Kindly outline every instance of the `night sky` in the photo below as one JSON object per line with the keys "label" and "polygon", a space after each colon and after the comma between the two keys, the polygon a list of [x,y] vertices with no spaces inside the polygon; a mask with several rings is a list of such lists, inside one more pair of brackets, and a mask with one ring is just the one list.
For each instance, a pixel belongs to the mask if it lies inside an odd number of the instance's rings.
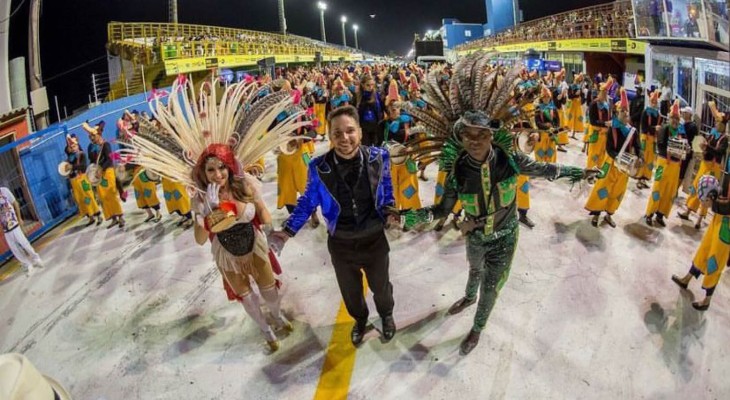
{"label": "night sky", "polygon": [[[61,106],[66,105],[69,110],[85,105],[91,92],[91,73],[107,73],[106,60],[102,58],[62,76],[57,75],[105,55],[106,25],[108,21],[167,21],[167,0],[67,0],[63,1],[44,1],[41,19],[41,51],[43,74],[49,93],[49,101],[53,103],[53,95],[58,95]],[[442,18],[451,17],[470,23],[484,23],[486,8],[483,0],[457,0],[432,2],[424,9],[424,0],[375,0],[359,1],[329,0],[325,18],[328,41],[340,44],[342,40],[340,15],[348,15],[347,40],[350,46],[355,45],[351,23],[359,24],[358,42],[361,48],[372,53],[386,55],[392,51],[403,56],[410,48],[414,33],[422,34],[428,29],[438,29]],[[234,27],[264,31],[278,31],[277,0],[178,0],[179,22]],[[285,0],[288,32],[320,39],[319,12],[316,7],[316,0]],[[555,13],[605,2],[609,0],[520,0],[526,21]],[[10,57],[27,56],[28,0],[11,20]],[[11,10],[15,9],[24,0],[13,0]],[[373,20],[369,14],[377,14]]]}

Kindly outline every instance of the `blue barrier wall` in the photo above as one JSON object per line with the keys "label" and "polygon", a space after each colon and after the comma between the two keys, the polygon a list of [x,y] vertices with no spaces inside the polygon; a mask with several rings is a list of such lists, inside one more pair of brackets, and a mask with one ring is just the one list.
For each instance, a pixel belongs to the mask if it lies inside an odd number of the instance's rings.
{"label": "blue barrier wall", "polygon": [[[68,179],[59,175],[57,171],[58,164],[66,159],[64,150],[66,145],[65,137],[67,133],[75,133],[79,139],[80,147],[85,151],[90,142],[87,134],[80,126],[86,120],[93,126],[103,120],[106,124],[103,134],[105,140],[114,143],[117,133],[116,123],[125,110],[149,111],[146,95],[139,94],[97,106],[60,124],[55,124],[46,129],[31,134],[19,140],[0,147],[0,153],[14,150],[20,145],[29,141],[31,145],[21,150],[19,154],[29,192],[41,227],[28,237],[31,241],[40,237],[67,219],[75,215],[78,210],[72,196]],[[0,255],[0,263],[9,260],[13,255],[8,251]],[[113,145],[114,150],[119,146]]]}

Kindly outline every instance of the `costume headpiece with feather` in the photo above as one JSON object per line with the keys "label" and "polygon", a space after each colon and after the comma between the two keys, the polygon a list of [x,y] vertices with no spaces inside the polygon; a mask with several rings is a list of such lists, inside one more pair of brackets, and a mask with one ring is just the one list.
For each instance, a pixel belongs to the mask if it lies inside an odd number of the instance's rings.
{"label": "costume headpiece with feather", "polygon": [[138,134],[132,137],[132,148],[123,151],[134,158],[134,162],[149,170],[202,192],[206,190],[196,179],[196,169],[210,156],[218,157],[236,174],[240,174],[245,167],[256,162],[268,152],[279,146],[284,152],[287,142],[301,138],[293,135],[300,128],[312,124],[300,117],[305,111],[290,114],[287,118],[274,124],[278,115],[292,106],[294,102],[291,92],[282,91],[258,97],[261,88],[255,83],[240,83],[229,85],[217,103],[216,83],[209,81],[204,82],[196,93],[190,80],[180,76],[174,83],[166,105],[159,96],[150,100],[150,108],[159,125],[155,125],[143,119]]}
{"label": "costume headpiece with feather", "polygon": [[493,55],[482,52],[477,52],[460,59],[453,68],[448,89],[439,86],[439,78],[444,74],[443,67],[432,67],[422,83],[423,97],[430,107],[420,110],[409,103],[402,104],[407,113],[417,120],[428,134],[428,138],[411,141],[407,145],[408,151],[418,162],[427,163],[440,158],[440,168],[448,168],[461,150],[461,142],[454,127],[457,121],[468,112],[480,114],[469,120],[475,123],[482,123],[493,132],[493,144],[501,147],[510,155],[512,151],[512,135],[509,131],[514,124],[523,120],[530,120],[532,116],[527,114],[525,105],[534,102],[540,91],[539,81],[525,80],[527,74],[523,67],[516,67],[512,69],[491,68],[490,63]]}

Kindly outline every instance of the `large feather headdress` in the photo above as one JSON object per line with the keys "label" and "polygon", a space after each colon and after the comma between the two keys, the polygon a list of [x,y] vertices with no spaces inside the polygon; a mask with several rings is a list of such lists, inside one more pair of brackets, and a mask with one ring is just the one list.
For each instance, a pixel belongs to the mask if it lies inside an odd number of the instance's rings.
{"label": "large feather headdress", "polygon": [[[212,145],[225,145],[230,147],[237,161],[244,168],[254,163],[268,152],[278,147],[286,152],[285,144],[292,140],[302,140],[303,136],[295,136],[295,131],[312,123],[304,118],[305,110],[292,107],[295,101],[291,93],[283,91],[260,96],[270,91],[254,82],[245,82],[229,85],[218,101],[216,81],[205,81],[196,93],[191,80],[181,76],[174,82],[166,104],[160,96],[153,96],[149,103],[154,118],[159,122],[159,127],[148,121],[142,121],[138,134],[131,138],[131,149],[123,151],[136,163],[165,177],[201,191],[206,189],[196,187],[193,170],[202,154]],[[287,112],[286,118],[275,123],[282,112]]]}
{"label": "large feather headdress", "polygon": [[[537,80],[530,79],[524,67],[519,66],[510,69],[492,66],[493,53],[477,52],[464,57],[456,63],[449,81],[448,93],[438,84],[445,72],[444,67],[433,67],[422,83],[423,93],[422,97],[429,107],[425,110],[415,107],[408,103],[401,103],[403,108],[416,119],[428,134],[428,138],[414,141],[406,144],[408,151],[418,162],[426,163],[441,158],[441,168],[448,168],[461,147],[459,140],[453,133],[454,124],[468,111],[480,111],[486,114],[492,126],[503,132],[508,132],[515,124],[532,118],[530,108],[525,106],[533,102],[539,94],[542,83]],[[494,140],[496,145],[507,146],[511,145],[508,135],[495,135]]]}

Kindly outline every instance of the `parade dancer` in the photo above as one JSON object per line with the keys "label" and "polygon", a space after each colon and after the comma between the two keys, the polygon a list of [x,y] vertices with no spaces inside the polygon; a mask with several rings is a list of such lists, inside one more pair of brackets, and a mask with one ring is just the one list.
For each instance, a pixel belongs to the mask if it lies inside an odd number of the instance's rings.
{"label": "parade dancer", "polygon": [[[580,168],[536,162],[513,148],[513,135],[507,130],[515,121],[524,120],[523,107],[534,100],[540,89],[537,83],[520,79],[524,74],[519,67],[502,73],[497,71],[488,72],[482,69],[489,56],[479,52],[465,57],[453,68],[452,89],[449,93],[437,92],[431,86],[426,93],[433,93],[425,99],[438,112],[420,116],[416,110],[415,117],[426,121],[425,125],[432,135],[432,142],[442,142],[441,159],[451,166],[443,201],[438,205],[408,212],[403,215],[404,227],[413,227],[448,215],[457,199],[461,200],[467,218],[461,225],[462,232],[466,234],[467,258],[470,266],[465,296],[450,307],[449,314],[457,314],[479,300],[472,330],[460,344],[460,353],[465,356],[476,347],[499,291],[506,281],[516,247],[518,227],[515,204],[517,175],[521,174],[553,180],[565,177],[578,181],[593,174]],[[500,88],[494,85],[496,78],[504,83]],[[469,81],[471,76],[482,76],[475,82]]]}
{"label": "parade dancer", "polygon": [[637,185],[639,189],[649,188],[648,182],[652,176],[655,164],[656,157],[655,148],[657,131],[662,128],[662,120],[659,113],[658,105],[659,91],[653,91],[649,97],[649,106],[644,109],[641,116],[639,129],[641,134],[641,146],[644,162],[643,166],[640,173]]}
{"label": "parade dancer", "polygon": [[401,209],[421,208],[421,202],[419,192],[419,182],[417,174],[418,170],[416,161],[409,157],[393,154],[394,149],[412,139],[410,131],[413,120],[410,115],[401,111],[399,103],[401,102],[396,82],[391,80],[386,101],[387,118],[383,122],[384,142],[391,152],[391,176],[396,208]]}
{"label": "parade dancer", "polygon": [[588,143],[587,154],[586,168],[590,169],[602,166],[606,155],[606,145],[608,132],[612,125],[612,104],[608,96],[608,90],[613,84],[613,80],[609,76],[608,80],[600,85],[598,95],[595,101],[590,105],[589,114],[590,128],[589,126],[586,143]]}
{"label": "parade dancer", "polygon": [[686,290],[692,278],[699,279],[700,275],[704,275],[702,287],[705,291],[705,298],[700,302],[693,302],[692,306],[699,311],[706,311],[709,307],[715,290],[730,256],[730,196],[730,181],[728,171],[724,171],[721,185],[713,175],[706,175],[701,177],[698,182],[697,194],[699,201],[703,203],[705,207],[711,208],[714,214],[709,226],[702,239],[693,259],[690,269],[683,277],[672,275],[671,280],[682,289]]}
{"label": "parade dancer", "polygon": [[685,135],[683,127],[680,123],[680,115],[679,100],[676,100],[669,111],[669,123],[663,126],[657,133],[657,141],[656,152],[658,160],[654,177],[654,181],[645,214],[645,222],[652,227],[654,221],[662,227],[666,226],[664,217],[669,216],[678,190],[681,159],[680,155],[668,151],[670,138],[675,139],[683,139]]}
{"label": "parade dancer", "polygon": [[101,134],[101,130],[91,129],[87,126],[83,126],[89,135],[91,142],[88,147],[88,153],[90,161],[94,161],[98,168],[98,175],[96,178],[99,182],[97,186],[97,190],[102,204],[102,209],[105,220],[112,220],[107,229],[117,225],[122,229],[125,225],[121,201],[127,197],[119,193],[127,193],[123,189],[115,171],[113,159],[113,154],[110,144],[104,140]]}
{"label": "parade dancer", "polygon": [[713,101],[707,104],[712,111],[715,121],[715,125],[708,136],[706,136],[706,141],[701,143],[701,147],[703,152],[703,159],[700,164],[697,174],[689,190],[690,194],[686,202],[687,211],[678,213],[680,219],[689,220],[690,213],[698,213],[698,218],[695,224],[695,229],[700,229],[702,221],[707,214],[708,208],[700,201],[697,190],[699,186],[700,179],[706,175],[710,175],[720,180],[723,167],[722,163],[725,158],[728,147],[728,137],[725,132],[728,119],[730,115],[720,112]]}
{"label": "parade dancer", "polygon": [[624,197],[628,184],[629,177],[626,170],[622,168],[620,156],[624,152],[635,155],[639,168],[643,162],[642,153],[636,131],[630,124],[629,104],[625,90],[621,89],[621,102],[617,105],[618,113],[613,119],[606,146],[607,155],[601,168],[602,176],[597,180],[585,205],[585,209],[589,211],[592,217],[591,224],[597,228],[601,213],[605,211],[604,221],[614,229],[616,224],[612,217],[619,207]]}
{"label": "parade dancer", "polygon": [[[291,330],[292,326],[281,313],[279,293],[264,231],[271,231],[271,218],[261,197],[260,183],[253,177],[243,172],[245,168],[275,148],[297,139],[294,132],[311,124],[301,118],[303,111],[291,113],[287,118],[275,124],[277,116],[292,107],[295,99],[290,93],[283,91],[263,96],[252,104],[259,91],[255,83],[242,83],[229,85],[221,97],[221,104],[217,105],[216,82],[206,82],[195,92],[189,80],[180,77],[174,84],[166,106],[158,98],[152,99],[151,108],[161,126],[161,132],[143,132],[133,137],[131,155],[136,163],[165,177],[195,190],[196,194],[192,203],[195,214],[194,236],[198,245],[210,240],[213,257],[222,276],[229,299],[238,301],[262,332],[270,351],[276,351],[280,345],[274,329]],[[261,309],[259,295],[251,289],[254,280],[274,322],[274,327],[270,327]],[[260,219],[262,229],[257,228],[254,223],[255,219]]]}
{"label": "parade dancer", "polygon": [[566,111],[565,115],[566,121],[564,125],[565,130],[559,133],[557,137],[558,151],[565,152],[564,145],[568,144],[568,131],[574,139],[576,132],[584,132],[584,116],[583,105],[585,102],[582,92],[582,83],[584,79],[583,75],[579,73],[574,77],[574,83],[568,87],[567,98]]}
{"label": "parade dancer", "polygon": [[79,214],[89,219],[87,226],[94,224],[100,225],[103,221],[99,207],[94,194],[92,186],[86,176],[87,162],[85,153],[80,148],[76,134],[68,134],[66,138],[67,145],[65,149],[68,165],[71,167],[67,174],[71,184],[72,193],[79,209]]}

